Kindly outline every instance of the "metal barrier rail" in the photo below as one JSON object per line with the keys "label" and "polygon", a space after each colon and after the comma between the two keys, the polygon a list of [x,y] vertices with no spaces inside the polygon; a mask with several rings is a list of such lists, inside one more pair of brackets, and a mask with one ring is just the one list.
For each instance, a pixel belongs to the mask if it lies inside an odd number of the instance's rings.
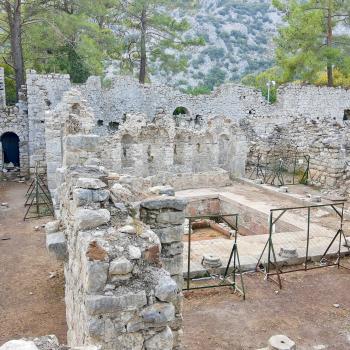
{"label": "metal barrier rail", "polygon": [[[191,290],[222,287],[232,287],[234,290],[242,295],[243,299],[245,299],[245,291],[239,256],[237,243],[238,223],[238,214],[218,214],[216,215],[209,215],[189,216],[185,218],[189,220],[188,242],[187,271],[187,276],[186,287],[182,289],[187,291]],[[190,284],[191,280],[190,276],[191,268],[191,254],[192,232],[192,223],[197,220],[201,220],[206,219],[218,221],[221,220],[231,228],[234,232],[234,239],[232,247],[230,254],[222,279],[218,285],[211,285],[191,287]],[[241,275],[240,276],[241,287],[238,287],[236,281],[237,274]],[[231,274],[229,271],[232,260],[233,260],[233,264]],[[228,279],[232,274],[232,282],[229,282]],[[228,220],[229,217],[233,218],[233,223]]]}
{"label": "metal barrier rail", "polygon": [[[293,185],[302,183],[305,184],[311,178],[310,171],[310,155],[297,155],[299,154],[283,156],[285,155],[266,155],[265,162],[263,159],[263,154],[259,153],[257,155],[257,161],[253,165],[253,169],[249,176],[251,180],[254,175],[256,179],[261,179],[264,183],[268,183],[272,185],[282,186],[286,184],[285,181],[285,167],[289,160],[292,162],[293,170],[291,174],[292,176],[292,181],[287,185]],[[296,183],[297,173],[297,166],[298,160],[306,160],[305,169],[304,169],[300,180]]]}
{"label": "metal barrier rail", "polygon": [[[269,236],[256,265],[256,271],[263,272],[265,275],[266,279],[270,279],[277,284],[281,290],[282,286],[280,275],[286,273],[301,271],[305,271],[320,268],[334,266],[341,267],[350,270],[349,268],[344,266],[340,263],[342,255],[342,238],[347,244],[347,241],[343,230],[344,210],[345,201],[339,201],[339,202],[315,205],[290,207],[271,209],[269,219]],[[305,256],[303,264],[303,267],[291,269],[284,271],[277,261],[273,238],[275,234],[274,231],[274,226],[286,212],[293,210],[302,210],[307,209],[306,243],[305,250]],[[339,218],[339,227],[319,260],[320,266],[309,266],[310,254],[309,256],[310,237],[311,209],[316,208],[321,208],[326,207],[332,208]],[[333,264],[327,260],[327,255],[330,255],[329,250],[338,238],[338,248],[336,254],[336,260]],[[265,268],[263,270],[262,258],[267,248],[268,250],[267,263],[265,264]],[[277,281],[270,277],[277,275]],[[346,244],[348,250],[350,254],[350,247]],[[275,272],[270,272],[274,266]],[[274,217],[274,213],[278,213],[277,217]]]}

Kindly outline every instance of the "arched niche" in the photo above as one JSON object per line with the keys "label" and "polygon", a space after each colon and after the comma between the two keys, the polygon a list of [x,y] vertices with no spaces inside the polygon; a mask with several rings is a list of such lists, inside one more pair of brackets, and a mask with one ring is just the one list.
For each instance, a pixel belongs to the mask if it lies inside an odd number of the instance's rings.
{"label": "arched niche", "polygon": [[5,133],[1,135],[0,139],[2,147],[2,156],[3,164],[5,165],[11,163],[15,166],[18,167],[20,166],[20,161],[19,142],[19,138],[17,134],[13,132],[5,132]]}

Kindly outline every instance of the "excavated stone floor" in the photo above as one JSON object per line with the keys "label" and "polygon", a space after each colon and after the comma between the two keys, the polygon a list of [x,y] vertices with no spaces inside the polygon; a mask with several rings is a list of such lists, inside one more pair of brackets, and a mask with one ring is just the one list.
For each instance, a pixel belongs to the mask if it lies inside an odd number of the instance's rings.
{"label": "excavated stone floor", "polygon": [[[266,227],[267,229],[270,209],[334,203],[326,198],[320,203],[312,203],[306,195],[311,189],[306,186],[298,186],[296,193],[281,193],[272,188],[254,185],[248,182],[240,182],[228,187],[218,188],[206,188],[180,191],[176,192],[177,196],[185,197],[190,201],[217,198],[229,205],[231,202],[241,217],[250,212],[253,219],[255,214],[260,217],[266,216]],[[307,231],[307,209],[299,209],[285,212],[280,219],[284,223],[278,232],[273,234],[273,242],[277,261],[292,264],[304,263],[306,253]],[[320,259],[335,235],[341,222],[331,206],[311,209],[310,236],[308,255],[310,259],[310,266],[318,266]],[[201,263],[204,255],[213,255],[221,258],[223,269],[227,264],[234,240],[218,236],[212,239],[199,239],[191,242],[191,260],[190,277],[202,276],[206,271]],[[257,226],[257,231],[252,235],[238,235],[237,241],[242,271],[254,270],[260,256],[268,239],[268,234],[259,232],[262,226]],[[283,249],[297,249],[297,259],[287,259],[277,254]],[[183,272],[187,274],[188,241],[184,245],[184,257]],[[339,240],[335,240],[329,251],[332,255],[338,251]],[[261,258],[263,263],[267,261],[267,249]],[[349,252],[348,248],[342,245],[341,252]],[[344,227],[348,227],[349,223],[345,218]],[[275,212],[274,217],[275,218],[282,212]]]}

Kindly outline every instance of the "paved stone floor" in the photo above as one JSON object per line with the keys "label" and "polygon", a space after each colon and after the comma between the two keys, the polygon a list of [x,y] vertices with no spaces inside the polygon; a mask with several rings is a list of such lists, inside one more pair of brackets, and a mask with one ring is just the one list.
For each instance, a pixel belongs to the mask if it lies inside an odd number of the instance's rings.
{"label": "paved stone floor", "polygon": [[[255,211],[260,215],[266,215],[266,227],[268,223],[270,209],[274,208],[291,207],[316,204],[307,201],[303,204],[293,196],[279,193],[245,183],[217,189],[212,188],[178,191],[176,195],[188,198],[190,201],[195,199],[218,198],[222,201],[235,203],[239,203],[241,210]],[[273,242],[277,261],[292,264],[305,262],[307,237],[307,208],[285,212],[281,217],[284,223],[292,225],[295,229],[291,232],[284,231],[273,234]],[[335,235],[340,223],[336,213],[330,207],[324,208],[313,208],[310,222],[308,255],[311,260],[310,265],[318,265],[320,259]],[[201,263],[203,256],[208,254],[221,257],[222,265],[226,266],[233,244],[233,240],[222,238],[209,239],[192,241],[191,248],[191,276],[198,276],[205,271]],[[268,235],[256,233],[252,235],[244,236],[238,235],[238,249],[242,271],[248,271],[254,269],[268,239]],[[278,255],[281,249],[297,249],[298,259],[288,261]],[[187,272],[188,245],[185,241],[183,272]],[[335,240],[329,252],[334,253],[338,251],[339,240]],[[267,249],[262,258],[262,262],[267,262]],[[347,248],[342,245],[342,252],[348,252]],[[281,212],[275,212],[274,218],[278,217]],[[330,203],[326,200],[323,204]]]}

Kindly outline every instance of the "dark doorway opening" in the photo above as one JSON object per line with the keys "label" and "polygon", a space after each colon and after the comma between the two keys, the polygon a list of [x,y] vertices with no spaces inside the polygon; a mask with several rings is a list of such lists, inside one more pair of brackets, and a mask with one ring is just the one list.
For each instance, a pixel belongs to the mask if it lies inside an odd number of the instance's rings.
{"label": "dark doorway opening", "polygon": [[20,166],[19,151],[19,138],[15,133],[11,132],[6,132],[1,136],[0,140],[2,144],[3,160],[3,164],[13,163],[14,166],[18,167]]}

